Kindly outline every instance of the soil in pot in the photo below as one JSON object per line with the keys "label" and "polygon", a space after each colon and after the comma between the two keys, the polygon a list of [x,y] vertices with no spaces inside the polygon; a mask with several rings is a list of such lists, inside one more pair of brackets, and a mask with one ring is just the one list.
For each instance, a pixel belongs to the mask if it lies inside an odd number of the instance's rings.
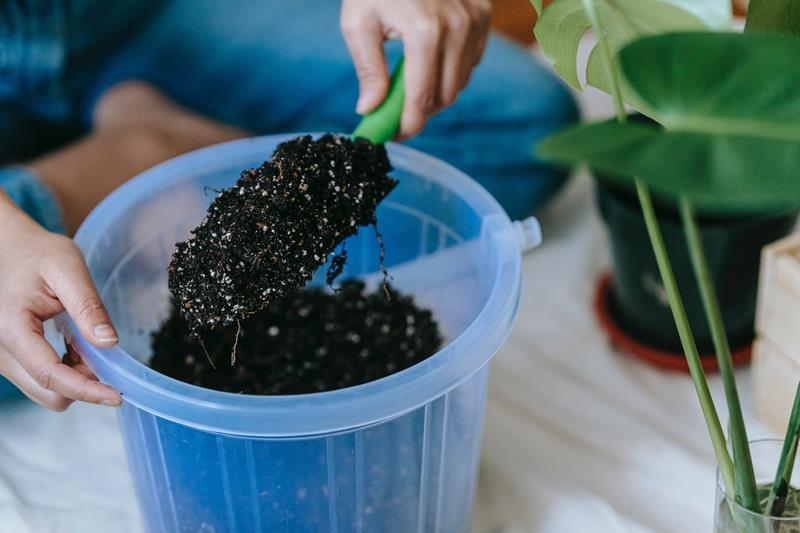
{"label": "soil in pot", "polygon": [[[639,206],[633,191],[609,185],[601,180],[598,184],[597,193],[601,214],[607,226],[611,246],[613,267],[611,293],[608,298],[610,314],[618,326],[637,341],[660,350],[680,354],[681,346]],[[734,350],[747,346],[752,341],[761,248],[788,234],[797,222],[796,212],[748,217],[715,217],[701,216],[698,221],[706,254],[717,291],[731,345]],[[656,209],[665,242],[699,350],[705,354],[713,354],[713,343],[696,283],[679,216],[672,206],[657,203]]]}
{"label": "soil in pot", "polygon": [[[388,299],[383,287],[369,293],[361,281],[345,280],[335,292],[320,287],[297,290],[255,314],[240,321],[241,327],[228,327],[204,332],[199,340],[192,335],[187,323],[174,306],[169,318],[153,336],[151,367],[157,371],[179,380],[212,389],[249,394],[295,394],[327,391],[356,385],[381,378],[409,367],[427,358],[439,349],[442,339],[438,326],[430,311],[418,307],[412,298],[387,287]],[[230,363],[235,344],[237,355],[235,364]]]}

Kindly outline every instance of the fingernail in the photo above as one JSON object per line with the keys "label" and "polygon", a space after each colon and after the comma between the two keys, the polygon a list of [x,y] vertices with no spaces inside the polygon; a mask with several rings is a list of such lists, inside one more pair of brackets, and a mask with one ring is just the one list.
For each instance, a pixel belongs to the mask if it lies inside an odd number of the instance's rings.
{"label": "fingernail", "polygon": [[118,337],[114,329],[110,325],[106,324],[95,326],[94,330],[94,334],[97,340],[101,342],[108,343],[115,343],[118,341]]}
{"label": "fingernail", "polygon": [[106,399],[100,400],[99,404],[104,406],[113,407],[117,407],[121,406],[122,402],[122,398],[117,398],[113,399]]}
{"label": "fingernail", "polygon": [[356,107],[356,113],[363,115],[369,112],[370,108],[369,103],[369,98],[366,96],[361,96],[358,100]]}

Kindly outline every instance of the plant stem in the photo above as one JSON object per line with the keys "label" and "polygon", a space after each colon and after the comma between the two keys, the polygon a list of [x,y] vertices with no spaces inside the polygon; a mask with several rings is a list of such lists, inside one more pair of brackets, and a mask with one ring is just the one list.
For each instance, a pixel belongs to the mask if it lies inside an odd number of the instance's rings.
{"label": "plant stem", "polygon": [[733,472],[733,464],[727,450],[725,438],[701,363],[700,358],[670,261],[668,257],[647,184],[637,179],[635,185],[658,266],[667,294],[669,303],[700,404],[710,435],[721,475],[728,495],[732,497],[736,488]]}
{"label": "plant stem", "polygon": [[[669,302],[694,384],[709,433],[721,476],[727,493],[730,497],[734,497],[736,488],[733,472],[733,464],[727,449],[725,437],[702,367],[696,345],[658,223],[649,189],[645,182],[637,178],[635,184],[652,248],[655,254],[659,271],[667,293]],[[617,62],[603,28],[592,0],[581,0],[604,56],[611,80],[612,95],[614,99],[616,115],[619,122],[627,122],[621,86],[621,78]]]}
{"label": "plant stem", "polygon": [[737,501],[746,508],[755,512],[761,512],[757,489],[748,440],[736,383],[730,348],[713,280],[710,273],[702,241],[691,202],[683,195],[679,202],[681,219],[697,283],[712,336],[729,412],[729,431],[732,445]]}
{"label": "plant stem", "polygon": [[800,438],[800,383],[798,386],[793,406],[775,479],[771,487],[764,514],[768,516],[781,516],[790,484],[796,455]]}

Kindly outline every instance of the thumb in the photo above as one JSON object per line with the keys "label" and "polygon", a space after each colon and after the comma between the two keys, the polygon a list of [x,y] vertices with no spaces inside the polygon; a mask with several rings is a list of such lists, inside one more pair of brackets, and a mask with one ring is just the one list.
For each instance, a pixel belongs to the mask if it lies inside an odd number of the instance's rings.
{"label": "thumb", "polygon": [[387,93],[389,82],[387,67],[383,49],[383,34],[378,20],[373,18],[365,18],[357,15],[353,18],[343,14],[342,23],[342,29],[346,42],[354,63],[359,84],[359,97],[356,107],[356,112],[363,115],[375,109],[384,99]]}
{"label": "thumb", "polygon": [[52,280],[48,280],[52,289],[76,324],[82,336],[97,347],[110,347],[116,344],[119,339],[106,310],[99,296],[89,273],[83,261],[79,259],[62,266]]}

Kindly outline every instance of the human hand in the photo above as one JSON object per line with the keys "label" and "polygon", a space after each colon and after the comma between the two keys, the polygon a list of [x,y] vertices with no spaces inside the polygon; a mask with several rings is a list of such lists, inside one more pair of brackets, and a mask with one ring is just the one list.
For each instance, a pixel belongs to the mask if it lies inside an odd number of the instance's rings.
{"label": "human hand", "polygon": [[63,362],[44,338],[42,322],[66,310],[71,315],[83,336],[98,347],[111,347],[119,341],[86,267],[82,254],[71,239],[46,231],[15,206],[5,194],[0,192],[0,298],[0,373],[16,385],[31,399],[44,406],[62,412],[75,400],[119,407],[122,401],[119,394],[105,384],[101,384],[75,353],[71,354]]}
{"label": "human hand", "polygon": [[389,80],[383,49],[384,39],[402,38],[406,60],[405,73],[405,100],[399,136],[403,138],[413,136],[421,130],[430,116],[454,102],[458,94],[466,85],[473,68],[480,60],[489,34],[490,0],[343,0],[341,15],[341,27],[355,65],[360,87],[360,94],[356,109],[358,113],[365,114],[376,108],[387,95]]}

